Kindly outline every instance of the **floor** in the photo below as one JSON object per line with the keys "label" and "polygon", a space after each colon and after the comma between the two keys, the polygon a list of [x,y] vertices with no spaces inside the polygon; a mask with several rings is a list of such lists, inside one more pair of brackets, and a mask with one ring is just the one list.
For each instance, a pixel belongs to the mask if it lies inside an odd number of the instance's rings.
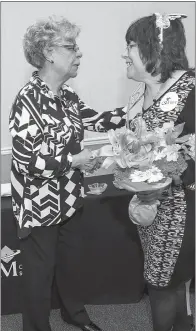
{"label": "floor", "polygon": [[[86,307],[91,319],[105,331],[152,331],[152,324],[150,310],[149,299],[146,294],[141,301],[137,304],[115,305],[106,305],[88,306]],[[22,321],[21,314],[14,315],[2,316],[1,321],[1,331],[22,331]],[[51,313],[50,319],[52,331],[76,331],[80,329],[66,324],[61,319],[59,310],[52,310]],[[195,315],[195,305],[194,301],[195,297],[194,293],[191,293],[191,306],[194,317]]]}

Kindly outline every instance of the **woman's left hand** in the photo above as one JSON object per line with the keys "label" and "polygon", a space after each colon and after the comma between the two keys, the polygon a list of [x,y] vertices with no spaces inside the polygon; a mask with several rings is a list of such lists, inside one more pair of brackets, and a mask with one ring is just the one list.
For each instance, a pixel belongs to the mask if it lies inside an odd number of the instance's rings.
{"label": "woman's left hand", "polygon": [[94,159],[92,159],[86,163],[85,164],[82,168],[82,170],[83,170],[88,173],[89,172],[94,168],[97,162],[96,158]]}

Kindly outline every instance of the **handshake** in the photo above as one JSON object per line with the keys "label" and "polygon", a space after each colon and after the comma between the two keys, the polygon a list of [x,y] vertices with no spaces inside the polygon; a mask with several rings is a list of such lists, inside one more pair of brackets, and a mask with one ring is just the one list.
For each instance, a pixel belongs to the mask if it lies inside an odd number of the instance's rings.
{"label": "handshake", "polygon": [[94,151],[90,151],[89,149],[84,149],[79,153],[75,155],[73,155],[72,166],[72,168],[79,168],[82,172],[87,173],[92,173],[99,169],[103,162],[103,158],[102,157],[98,157],[98,150]]}

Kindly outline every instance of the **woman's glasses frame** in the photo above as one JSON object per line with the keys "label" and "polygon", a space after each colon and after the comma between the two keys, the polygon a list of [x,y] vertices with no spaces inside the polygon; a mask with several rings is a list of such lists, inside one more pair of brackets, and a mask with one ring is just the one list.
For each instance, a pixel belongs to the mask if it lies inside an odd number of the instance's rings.
{"label": "woman's glasses frame", "polygon": [[77,44],[69,45],[64,44],[60,45],[57,45],[57,46],[65,48],[72,51],[77,52],[79,50],[79,46]]}

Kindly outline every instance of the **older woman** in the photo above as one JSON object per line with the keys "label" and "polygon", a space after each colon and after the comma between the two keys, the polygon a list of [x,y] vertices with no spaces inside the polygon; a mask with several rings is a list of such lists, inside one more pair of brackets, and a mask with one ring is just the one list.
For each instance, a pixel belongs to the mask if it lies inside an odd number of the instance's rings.
{"label": "older woman", "polygon": [[[181,19],[185,17],[184,15],[162,15],[158,13],[142,18],[131,24],[126,33],[127,53],[122,57],[126,60],[128,78],[140,82],[137,90],[132,96],[128,107],[118,108],[111,112],[106,112],[85,121],[86,126],[90,125],[101,132],[111,128],[119,128],[127,122],[131,126],[133,117],[143,116],[149,130],[160,127],[165,123],[172,121],[176,124],[185,122],[183,134],[195,133],[195,73],[189,69],[185,49],[186,41],[184,29]],[[194,230],[195,214],[194,210],[195,200],[195,164],[193,160],[189,160],[187,169],[181,178],[178,178],[178,186],[172,185],[172,197],[164,191],[164,198],[159,206],[157,215],[152,225],[146,227],[138,226],[145,259],[144,268],[144,275],[148,288],[152,313],[154,331],[188,331],[193,330],[187,315],[185,283],[194,276]],[[139,198],[144,201],[154,201],[157,197],[153,192],[147,195],[140,193]]]}
{"label": "older woman", "polygon": [[89,163],[92,156],[90,151],[83,148],[84,131],[82,121],[82,117],[96,114],[97,113],[85,105],[78,96],[65,82],[70,78],[76,78],[82,55],[76,43],[76,38],[79,33],[79,28],[64,18],[49,18],[40,21],[29,27],[24,37],[24,51],[27,61],[39,70],[34,72],[29,82],[20,90],[14,102],[10,116],[10,130],[13,140],[11,177],[13,209],[18,227],[24,272],[22,281],[24,302],[23,309],[23,331],[50,331],[49,317],[50,311],[51,289],[56,264],[56,280],[62,304],[62,316],[67,322],[75,325],[84,330],[93,331],[102,330],[90,320],[83,303],[79,301],[72,293],[73,283],[75,294],[79,285],[79,277],[73,275],[72,285],[66,281],[66,274],[71,272],[72,258],[77,250],[81,250],[82,244],[82,238],[80,234],[80,219],[82,211],[83,191],[83,177],[82,170],[91,167]]}

